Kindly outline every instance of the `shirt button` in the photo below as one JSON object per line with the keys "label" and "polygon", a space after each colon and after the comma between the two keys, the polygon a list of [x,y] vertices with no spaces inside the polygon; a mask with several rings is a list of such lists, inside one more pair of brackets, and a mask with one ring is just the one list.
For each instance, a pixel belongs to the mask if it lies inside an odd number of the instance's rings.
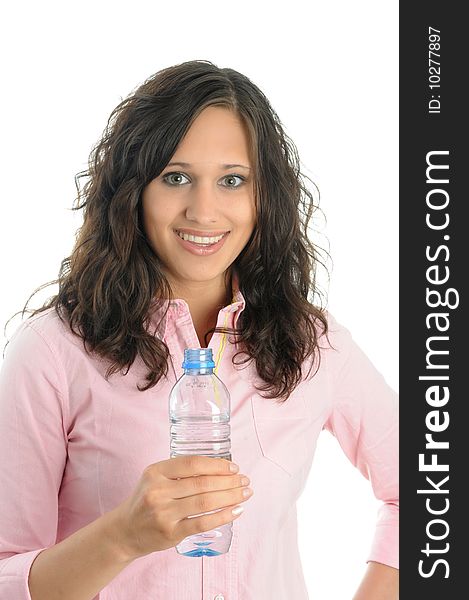
{"label": "shirt button", "polygon": [[225,600],[225,598],[223,594],[217,594],[214,598],[214,600]]}

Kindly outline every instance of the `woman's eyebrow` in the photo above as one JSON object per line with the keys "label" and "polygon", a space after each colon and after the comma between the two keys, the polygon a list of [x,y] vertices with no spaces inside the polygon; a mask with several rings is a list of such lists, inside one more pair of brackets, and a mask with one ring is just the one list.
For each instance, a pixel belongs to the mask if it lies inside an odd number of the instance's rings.
{"label": "woman's eyebrow", "polygon": [[[250,167],[243,165],[239,164],[235,164],[229,163],[231,164],[221,164],[220,166],[223,168],[227,169],[237,167],[243,168],[251,171]],[[176,165],[184,167],[191,167],[191,163],[181,162],[177,161],[179,162],[171,162],[167,164],[168,168],[170,166],[176,166]]]}

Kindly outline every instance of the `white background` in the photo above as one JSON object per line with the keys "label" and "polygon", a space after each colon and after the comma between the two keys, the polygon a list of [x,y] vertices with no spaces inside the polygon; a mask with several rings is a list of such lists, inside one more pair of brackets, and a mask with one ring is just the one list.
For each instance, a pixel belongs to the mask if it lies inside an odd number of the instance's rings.
{"label": "white background", "polygon": [[[398,389],[398,81],[398,3],[389,1],[273,2],[190,2],[160,3],[143,1],[62,3],[29,1],[3,8],[0,47],[2,59],[2,184],[0,254],[1,267],[0,326],[23,305],[36,287],[57,277],[61,260],[70,254],[81,215],[70,212],[75,195],[74,174],[86,168],[89,151],[102,133],[111,110],[148,76],[165,67],[191,59],[208,59],[220,66],[240,70],[264,91],[298,149],[305,173],[318,185],[327,224],[318,222],[328,239],[334,264],[329,292],[329,309],[344,324],[392,386]],[[311,475],[298,505],[300,551],[310,597],[321,600],[351,598],[364,573],[379,504],[367,480],[349,463],[335,439],[325,431],[320,437]],[[31,306],[37,307],[57,290],[53,286],[34,297]],[[9,336],[16,327],[17,320],[6,329]]]}

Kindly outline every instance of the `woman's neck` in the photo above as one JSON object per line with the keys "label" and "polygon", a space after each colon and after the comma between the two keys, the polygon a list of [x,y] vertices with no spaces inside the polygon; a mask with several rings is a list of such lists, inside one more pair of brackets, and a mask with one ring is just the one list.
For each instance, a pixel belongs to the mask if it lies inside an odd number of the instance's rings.
{"label": "woman's neck", "polygon": [[217,319],[219,311],[224,307],[230,304],[232,299],[232,277],[230,274],[228,285],[215,282],[212,283],[198,282],[191,283],[184,286],[172,286],[174,298],[183,298],[188,304],[192,320],[198,336],[201,347],[205,347],[204,336],[207,331],[217,325]]}

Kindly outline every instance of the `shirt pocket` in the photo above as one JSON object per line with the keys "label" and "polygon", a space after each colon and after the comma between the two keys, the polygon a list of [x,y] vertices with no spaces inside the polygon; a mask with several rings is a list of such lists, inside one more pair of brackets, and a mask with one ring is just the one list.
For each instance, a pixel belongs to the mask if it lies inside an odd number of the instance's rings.
{"label": "shirt pocket", "polygon": [[280,468],[291,477],[297,474],[302,470],[306,455],[306,442],[305,437],[309,422],[309,417],[304,396],[296,391],[284,402],[280,403],[275,399],[266,399],[258,394],[251,395],[252,413],[257,439],[262,455]]}

